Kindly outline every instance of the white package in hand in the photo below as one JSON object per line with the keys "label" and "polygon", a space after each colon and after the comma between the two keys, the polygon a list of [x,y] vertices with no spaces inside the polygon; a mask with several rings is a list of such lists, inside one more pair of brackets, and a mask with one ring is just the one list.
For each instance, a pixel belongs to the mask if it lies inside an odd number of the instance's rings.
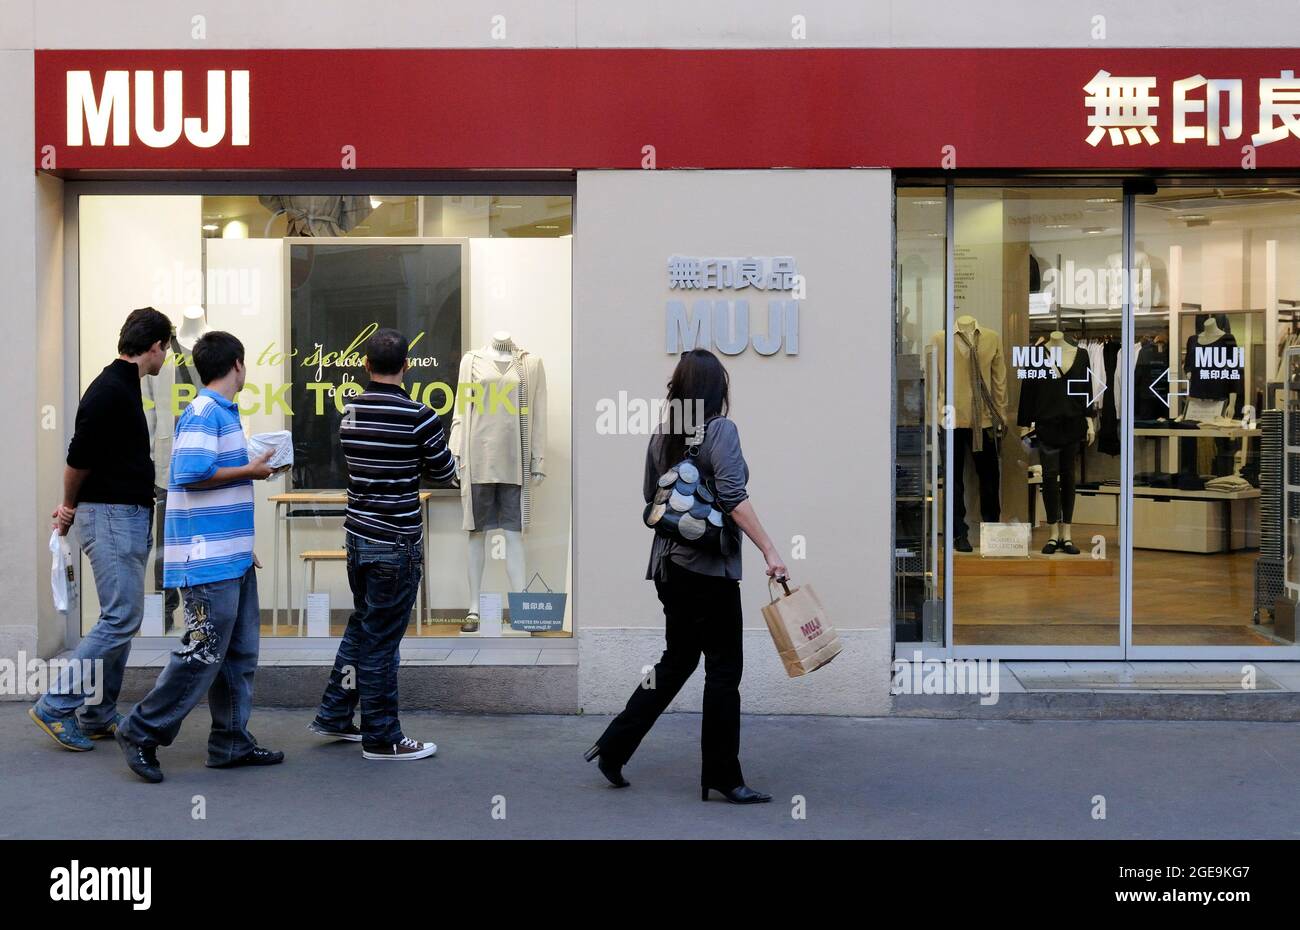
{"label": "white package in hand", "polygon": [[269,451],[272,455],[267,464],[277,473],[292,467],[294,460],[292,435],[290,431],[281,430],[261,433],[250,436],[247,443],[250,461]]}
{"label": "white package in hand", "polygon": [[67,537],[59,534],[56,529],[51,535],[49,546],[52,558],[51,575],[52,595],[55,608],[61,612],[67,612],[75,582],[75,566]]}

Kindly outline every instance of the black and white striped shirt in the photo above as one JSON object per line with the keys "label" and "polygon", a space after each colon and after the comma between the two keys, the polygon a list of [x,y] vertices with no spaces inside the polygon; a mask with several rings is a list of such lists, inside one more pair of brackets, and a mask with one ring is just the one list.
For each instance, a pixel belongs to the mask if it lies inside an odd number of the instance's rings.
{"label": "black and white striped shirt", "polygon": [[353,396],[346,405],[340,436],[348,473],[348,502],[344,529],[355,536],[378,542],[396,542],[400,538],[419,537],[422,532],[419,486],[422,475],[434,483],[445,484],[455,475],[455,467],[440,417],[431,408],[409,398],[402,386],[372,381],[363,394]]}

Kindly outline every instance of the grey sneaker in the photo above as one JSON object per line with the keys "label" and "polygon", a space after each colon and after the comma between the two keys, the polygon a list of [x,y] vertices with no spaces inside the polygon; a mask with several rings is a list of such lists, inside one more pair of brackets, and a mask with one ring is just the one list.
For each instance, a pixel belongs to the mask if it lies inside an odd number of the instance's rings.
{"label": "grey sneaker", "polygon": [[333,728],[323,723],[318,719],[314,719],[307,727],[311,732],[326,738],[356,742],[360,742],[362,738],[361,730],[354,724],[350,724],[344,729]]}
{"label": "grey sneaker", "polygon": [[93,750],[95,745],[82,731],[75,715],[64,718],[52,716],[40,710],[38,705],[34,705],[28,709],[28,716],[41,730],[62,747],[71,751],[81,752]]}
{"label": "grey sneaker", "polygon": [[363,758],[378,761],[392,760],[397,761],[423,759],[434,755],[437,750],[436,744],[429,742],[421,742],[405,737],[400,741],[381,748],[371,749],[363,748]]}
{"label": "grey sneaker", "polygon": [[478,633],[480,626],[479,615],[475,612],[470,612],[460,627],[460,632],[467,633]]}

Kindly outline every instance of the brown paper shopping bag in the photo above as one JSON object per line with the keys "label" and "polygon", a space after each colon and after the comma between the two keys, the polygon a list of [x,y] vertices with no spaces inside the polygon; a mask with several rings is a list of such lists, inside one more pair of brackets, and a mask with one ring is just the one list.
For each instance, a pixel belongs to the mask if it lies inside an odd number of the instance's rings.
{"label": "brown paper shopping bag", "polygon": [[[785,594],[773,597],[769,604],[762,607],[762,613],[788,676],[795,677],[810,673],[830,662],[843,649],[836,633],[811,585],[806,584],[790,589],[782,578],[780,583]],[[773,581],[769,578],[769,592],[773,593]]]}

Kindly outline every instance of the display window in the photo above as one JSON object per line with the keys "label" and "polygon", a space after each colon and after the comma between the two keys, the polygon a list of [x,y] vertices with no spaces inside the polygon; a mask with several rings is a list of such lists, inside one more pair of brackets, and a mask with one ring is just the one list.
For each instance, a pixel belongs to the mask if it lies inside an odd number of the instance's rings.
{"label": "display window", "polygon": [[895,632],[898,643],[924,643],[978,655],[1118,658],[1210,648],[1234,657],[1295,645],[1294,606],[1300,572],[1289,571],[1300,536],[1289,490],[1300,473],[1300,442],[1288,413],[1300,399],[1300,337],[1294,337],[1300,217],[1293,188],[1026,182],[972,182],[897,187]]}
{"label": "display window", "polygon": [[[457,465],[458,483],[424,480],[418,497],[425,569],[408,636],[570,636],[573,628],[569,598],[571,533],[571,196],[519,194],[266,194],[248,195],[83,193],[76,198],[80,391],[116,356],[117,332],[130,309],[153,305],[176,324],[164,368],[141,385],[155,461],[156,505],[142,636],[178,636],[183,630],[182,591],[163,587],[162,550],[173,429],[200,384],[191,353],[195,340],[210,329],[232,332],[245,346],[246,382],[236,399],[247,435],[292,448],[292,466],[255,486],[255,523],[264,637],[335,637],[341,635],[353,607],[343,545],[350,472],[339,437],[350,413],[348,398],[365,390],[364,343],[378,327],[395,327],[411,342],[404,390],[437,413]],[[99,616],[94,584],[82,584],[80,610],[83,634]]]}

